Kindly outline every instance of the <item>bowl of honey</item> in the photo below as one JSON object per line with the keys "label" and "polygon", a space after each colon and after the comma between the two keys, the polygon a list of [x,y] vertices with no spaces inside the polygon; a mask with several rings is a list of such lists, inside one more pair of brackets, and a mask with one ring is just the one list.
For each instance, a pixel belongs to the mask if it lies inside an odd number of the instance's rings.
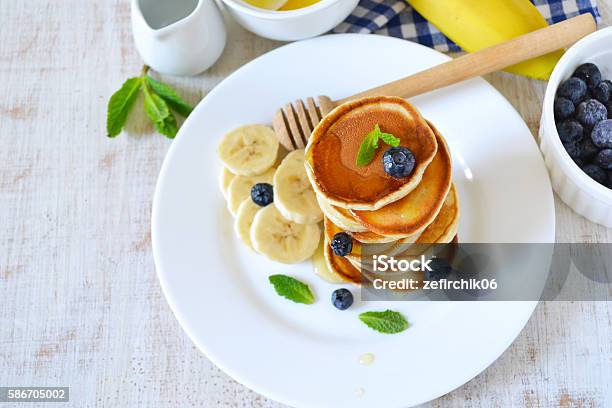
{"label": "bowl of honey", "polygon": [[227,10],[238,23],[248,30],[262,37],[282,41],[294,41],[314,37],[329,31],[345,19],[357,6],[358,0],[222,0]]}

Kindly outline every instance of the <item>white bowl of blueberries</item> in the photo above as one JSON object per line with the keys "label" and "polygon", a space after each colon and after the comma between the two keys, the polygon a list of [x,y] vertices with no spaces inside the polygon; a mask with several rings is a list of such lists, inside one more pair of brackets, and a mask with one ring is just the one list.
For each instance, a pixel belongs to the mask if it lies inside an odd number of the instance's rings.
{"label": "white bowl of blueberries", "polygon": [[562,200],[575,211],[592,221],[612,228],[612,27],[593,33],[570,48],[561,59],[553,71],[547,87],[540,127],[540,147],[551,175],[553,187]]}

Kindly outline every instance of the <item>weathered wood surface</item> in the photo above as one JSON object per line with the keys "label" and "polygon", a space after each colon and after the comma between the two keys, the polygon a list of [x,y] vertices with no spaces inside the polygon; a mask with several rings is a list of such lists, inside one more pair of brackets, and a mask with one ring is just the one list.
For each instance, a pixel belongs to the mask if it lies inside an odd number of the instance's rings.
{"label": "weathered wood surface", "polygon": [[[183,332],[167,306],[155,276],[149,230],[151,202],[157,175],[170,142],[143,123],[132,124],[130,134],[108,141],[104,131],[106,100],[125,78],[138,72],[141,64],[131,38],[128,0],[99,2],[71,0],[61,1],[0,1],[0,195],[0,385],[71,385],[72,406],[137,406],[274,407],[281,406],[237,384],[200,354]],[[612,305],[605,303],[555,303],[541,304],[521,335],[501,358],[470,383],[431,403],[431,407],[612,407]],[[253,58],[280,45],[254,36],[230,21],[229,45],[220,61],[204,75],[189,79],[167,78],[195,103],[227,75]],[[495,74],[486,78],[511,101],[536,135],[545,84],[507,74]],[[557,240],[612,242],[612,231],[586,221],[557,200]],[[612,22],[612,0],[600,1],[605,26]]]}

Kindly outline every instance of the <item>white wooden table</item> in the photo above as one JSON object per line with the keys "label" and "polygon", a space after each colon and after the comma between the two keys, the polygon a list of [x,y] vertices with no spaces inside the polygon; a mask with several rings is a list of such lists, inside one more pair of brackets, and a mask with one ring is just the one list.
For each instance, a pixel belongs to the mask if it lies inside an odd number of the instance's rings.
{"label": "white wooden table", "polygon": [[[158,135],[144,122],[132,123],[130,133],[109,141],[105,135],[105,108],[108,97],[127,77],[138,73],[142,65],[131,38],[129,1],[0,1],[0,349],[0,386],[39,385],[71,386],[71,406],[137,406],[274,407],[281,406],[236,383],[207,360],[190,342],[172,315],[157,282],[151,253],[150,210],[155,182],[170,141]],[[520,336],[499,360],[468,384],[431,403],[431,407],[612,407],[612,305],[608,303],[555,303],[541,304]],[[193,103],[200,99],[228,74],[257,56],[281,44],[253,36],[230,21],[228,47],[219,62],[205,74],[191,79],[164,78],[178,87]],[[536,135],[545,84],[507,74],[496,74],[486,78],[509,99]],[[612,242],[612,231],[590,223],[556,200],[558,241]],[[599,0],[605,26],[612,24],[612,0]]]}

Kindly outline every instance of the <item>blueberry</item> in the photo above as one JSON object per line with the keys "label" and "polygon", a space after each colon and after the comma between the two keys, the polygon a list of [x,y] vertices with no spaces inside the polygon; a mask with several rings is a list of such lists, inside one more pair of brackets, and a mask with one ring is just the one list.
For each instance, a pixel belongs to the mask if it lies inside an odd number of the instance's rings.
{"label": "blueberry", "polygon": [[578,158],[573,160],[576,164],[577,165],[579,166],[577,167],[583,167],[586,163],[580,158]]}
{"label": "blueberry", "polygon": [[353,295],[348,289],[342,288],[334,291],[331,297],[332,303],[337,309],[341,310],[345,310],[349,308],[353,303]]}
{"label": "blueberry", "polygon": [[340,256],[345,256],[351,253],[353,244],[351,236],[345,232],[341,232],[336,234],[335,234],[330,244],[333,251],[335,255]]}
{"label": "blueberry", "polygon": [[597,86],[593,88],[592,93],[593,97],[601,102],[605,104],[609,101],[612,91],[612,83],[608,80],[600,82]]}
{"label": "blueberry", "polygon": [[426,269],[424,273],[425,280],[432,281],[437,281],[441,279],[447,278],[452,271],[451,265],[444,259],[435,257],[430,260],[432,261],[428,264],[431,271]]}
{"label": "blueberry", "polygon": [[563,143],[563,145],[569,156],[574,160],[579,159],[581,155],[581,149],[579,144],[574,142],[569,142],[571,143]]}
{"label": "blueberry", "polygon": [[608,171],[607,177],[608,175],[608,177],[606,186],[611,189],[612,189],[612,171]]}
{"label": "blueberry", "polygon": [[570,100],[575,104],[579,103],[587,91],[587,87],[586,83],[582,80],[578,78],[569,78],[569,79],[561,83],[557,91],[557,96],[561,96]]}
{"label": "blueberry", "polygon": [[560,121],[568,118],[572,116],[575,111],[575,107],[572,101],[566,98],[562,97],[556,97],[554,103],[554,112],[556,121]]}
{"label": "blueberry", "polygon": [[392,177],[397,179],[406,177],[410,175],[415,167],[416,161],[415,157],[411,150],[402,146],[389,148],[384,154],[382,160],[385,172]]}
{"label": "blueberry", "polygon": [[560,138],[563,143],[574,142],[580,141],[583,137],[583,127],[577,121],[569,119],[571,120],[566,120],[557,124],[557,130]]}
{"label": "blueberry", "polygon": [[612,148],[612,119],[608,119],[600,122],[595,126],[591,133],[591,139],[595,145],[601,148]]}
{"label": "blueberry", "polygon": [[576,104],[576,106],[583,102],[587,101],[594,98],[593,97],[592,94],[588,89],[584,96],[580,99],[579,103]]}
{"label": "blueberry", "polygon": [[273,185],[266,183],[257,183],[252,187],[251,192],[251,197],[254,203],[260,206],[264,207],[268,205],[273,202]]}
{"label": "blueberry", "polygon": [[586,63],[581,65],[574,71],[573,76],[582,80],[586,83],[589,89],[592,89],[598,85],[601,81],[601,73],[599,69],[595,64],[590,63]]}
{"label": "blueberry", "polygon": [[594,99],[590,99],[590,100],[583,102],[578,105],[576,116],[577,120],[587,129],[591,129],[599,122],[607,118],[607,108],[599,101]]}
{"label": "blueberry", "polygon": [[612,170],[612,149],[602,149],[597,155],[595,159],[595,164],[596,164],[603,169],[608,170]]}
{"label": "blueberry", "polygon": [[583,166],[582,169],[586,174],[594,180],[601,184],[606,184],[607,180],[607,175],[605,171],[596,165],[592,164],[590,164]]}
{"label": "blueberry", "polygon": [[585,163],[591,162],[598,152],[599,152],[600,148],[596,146],[593,142],[590,137],[584,139],[580,144],[581,152],[580,159]]}
{"label": "blueberry", "polygon": [[607,106],[608,114],[608,119],[612,119],[612,92],[611,94],[611,99],[606,106]]}

